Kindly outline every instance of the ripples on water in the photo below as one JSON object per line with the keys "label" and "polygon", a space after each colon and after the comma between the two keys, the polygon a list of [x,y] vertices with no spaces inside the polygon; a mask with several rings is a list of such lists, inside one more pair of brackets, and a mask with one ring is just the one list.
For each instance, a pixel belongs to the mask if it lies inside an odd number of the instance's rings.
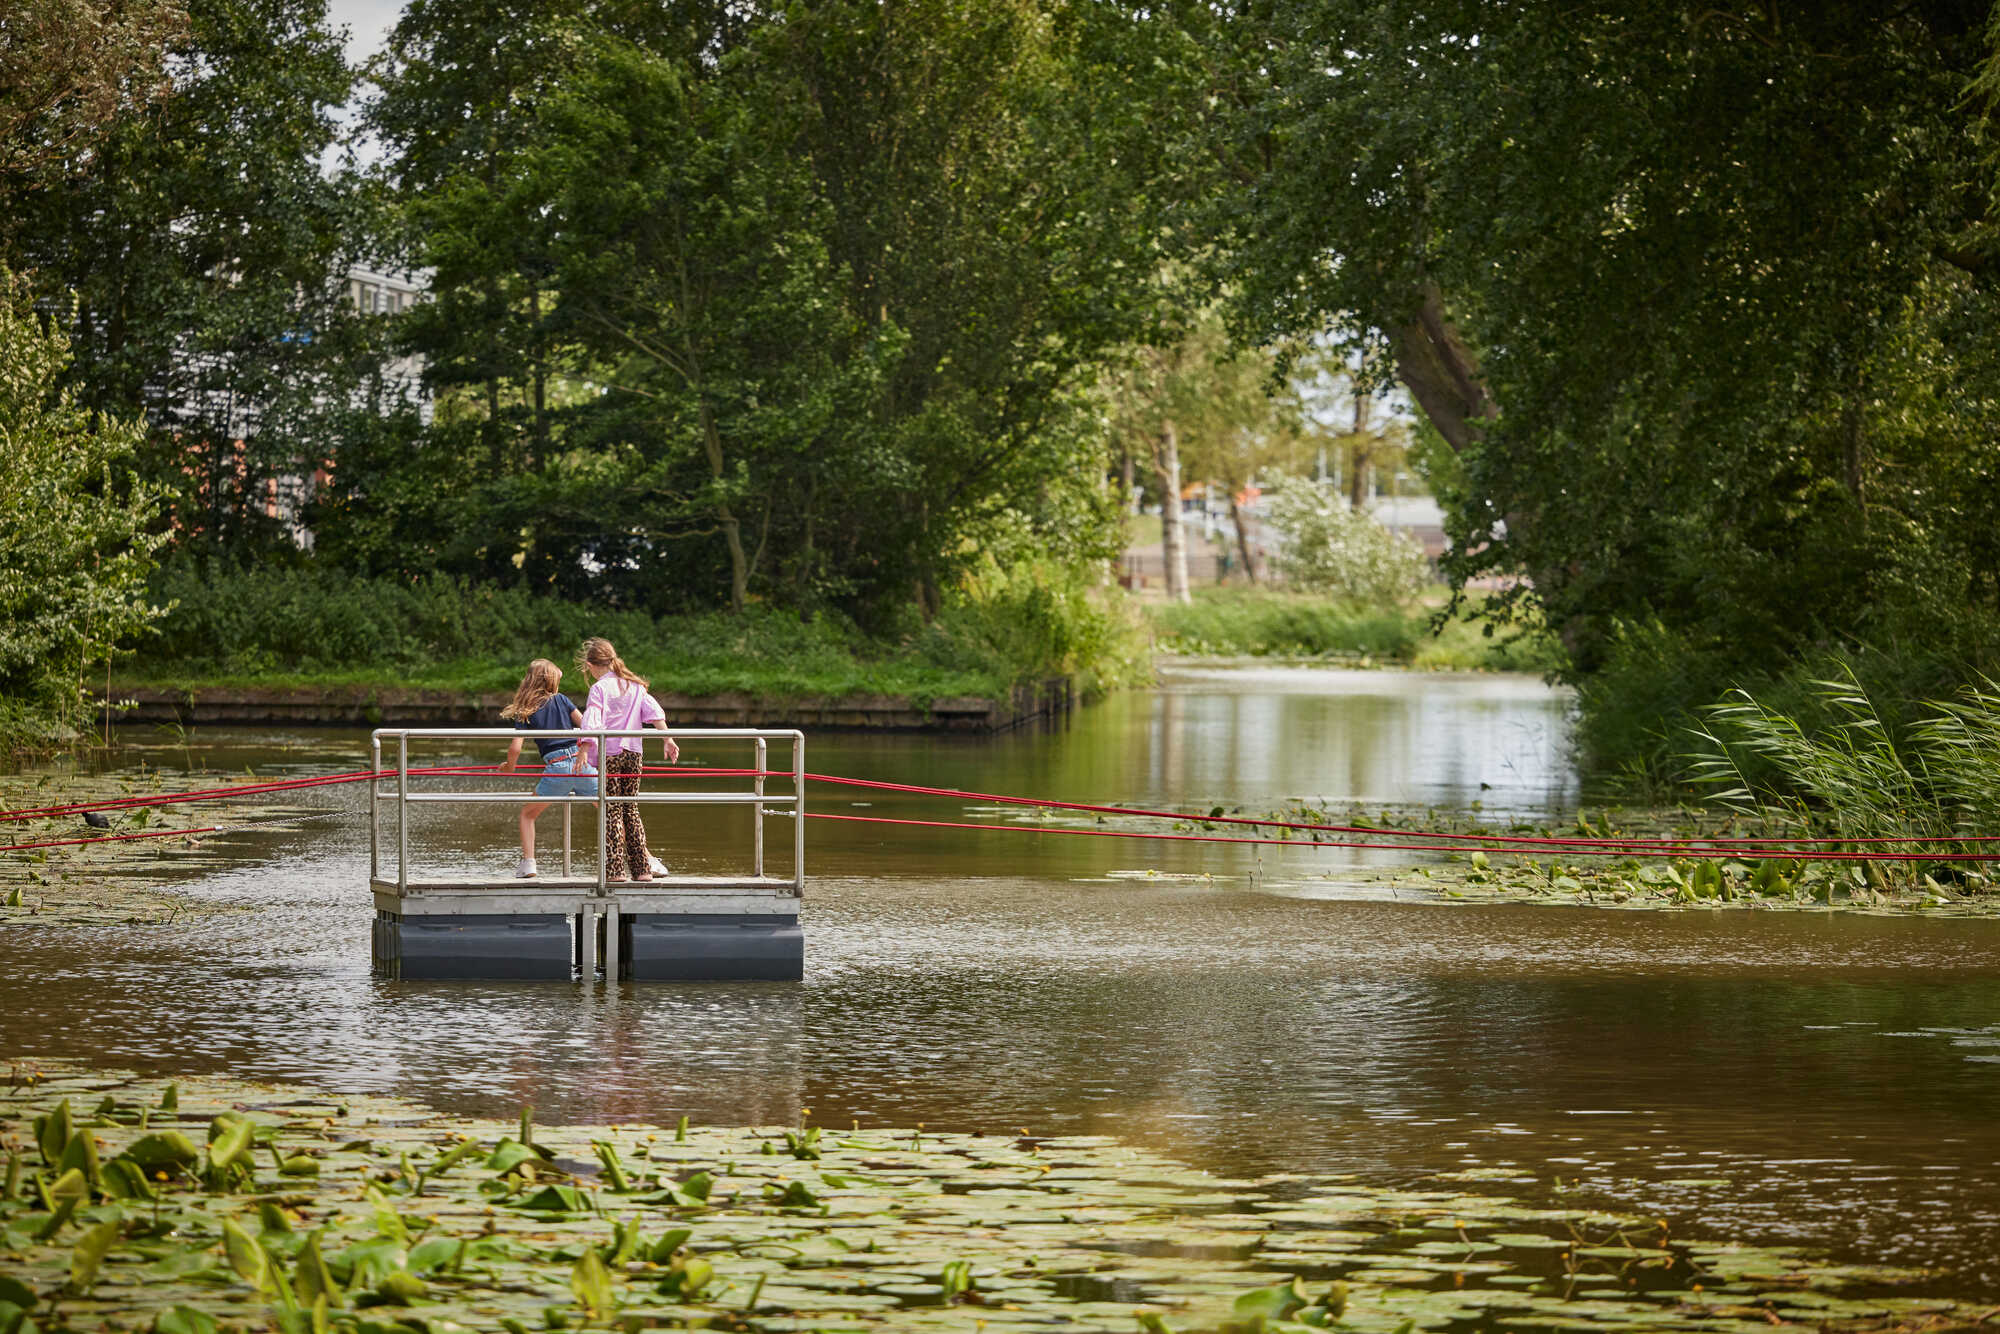
{"label": "ripples on water", "polygon": [[[1395,1183],[1466,1167],[1518,1169],[1519,1189],[1668,1215],[1678,1232],[1816,1242],[1878,1260],[1953,1266],[1957,1290],[2000,1290],[2000,927],[1993,923],[1744,912],[1672,914],[1382,902],[1379,887],[1342,883],[1340,853],[812,826],[806,982],[795,986],[579,987],[389,984],[368,976],[365,798],[341,788],[312,795],[323,816],[242,839],[264,861],[194,887],[249,910],[160,930],[15,931],[0,978],[4,1050],[236,1073],[403,1094],[463,1112],[505,1116],[529,1100],[547,1120],[792,1122],[806,1106],[818,1121],[1116,1133],[1226,1172],[1348,1172]],[[945,786],[1124,802],[1473,801],[1516,814],[1561,809],[1576,797],[1562,754],[1564,700],[1532,683],[1354,673],[1199,674],[1086,713],[1066,733],[961,743],[915,738],[815,738],[812,767]],[[351,768],[358,738],[220,738],[212,764]],[[508,867],[511,815],[490,809],[437,816],[420,831],[456,860]],[[837,793],[828,808],[959,820],[962,803]],[[736,844],[693,840],[664,814],[656,838],[677,866],[724,865]]]}

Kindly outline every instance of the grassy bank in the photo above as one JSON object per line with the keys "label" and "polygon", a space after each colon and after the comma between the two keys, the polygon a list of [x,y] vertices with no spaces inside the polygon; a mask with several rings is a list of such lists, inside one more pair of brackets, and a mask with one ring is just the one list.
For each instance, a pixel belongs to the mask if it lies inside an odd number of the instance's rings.
{"label": "grassy bank", "polygon": [[1490,636],[1471,603],[1439,622],[1443,601],[1436,597],[1407,609],[1385,610],[1350,606],[1309,595],[1236,588],[1208,588],[1197,591],[1189,604],[1159,603],[1145,609],[1158,649],[1187,655],[1316,658],[1427,670],[1552,671],[1561,665],[1560,648],[1542,631],[1496,629]]}
{"label": "grassy bank", "polygon": [[1135,625],[1119,606],[1041,572],[994,573],[959,590],[936,618],[872,635],[832,612],[807,615],[754,606],[739,616],[720,612],[671,617],[573,604],[524,592],[451,581],[395,582],[310,570],[179,572],[163,575],[156,595],[175,604],[155,634],[134,643],[117,659],[115,681],[129,688],[390,685],[471,693],[511,690],[533,657],[549,657],[569,672],[573,691],[586,685],[571,669],[578,645],[588,636],[607,637],[658,692],[707,695],[738,691],[779,699],[864,693],[906,695],[920,702],[954,696],[1002,697],[1018,682],[1072,675],[1086,691],[1124,684],[1144,660]]}
{"label": "grassy bank", "polygon": [[1482,1171],[1433,1174],[1420,1188],[1366,1187],[1350,1177],[1226,1181],[1104,1138],[811,1127],[752,1129],[542,1126],[452,1119],[407,1102],[209,1079],[160,1079],[18,1063],[0,1094],[0,1142],[8,1161],[0,1205],[0,1328],[18,1331],[115,1328],[189,1334],[256,1328],[295,1334],[438,1334],[467,1330],[707,1328],[743,1331],[1065,1329],[1168,1332],[1336,1329],[1371,1334],[1468,1327],[1689,1330],[1782,1326],[1834,1331],[1963,1328],[1979,1312],[1907,1289],[1927,1276],[1913,1271],[1820,1262],[1796,1250],[1675,1238],[1666,1219],[1524,1205],[1475,1190]]}

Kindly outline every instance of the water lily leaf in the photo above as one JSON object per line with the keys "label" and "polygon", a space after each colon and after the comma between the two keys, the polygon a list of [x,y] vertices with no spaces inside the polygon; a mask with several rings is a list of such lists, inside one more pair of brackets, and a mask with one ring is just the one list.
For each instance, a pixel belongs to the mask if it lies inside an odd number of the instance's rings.
{"label": "water lily leaf", "polygon": [[405,1267],[407,1256],[405,1249],[393,1239],[378,1237],[350,1245],[337,1255],[327,1257],[329,1268],[351,1291],[376,1287],[388,1273]]}
{"label": "water lily leaf", "polygon": [[72,1170],[81,1171],[92,1189],[98,1186],[101,1174],[95,1136],[87,1129],[78,1129],[71,1137],[58,1166],[60,1171],[67,1172]]}
{"label": "water lily leaf", "polygon": [[144,1171],[128,1159],[116,1158],[104,1164],[100,1185],[103,1193],[111,1198],[120,1200],[135,1199],[150,1200],[156,1195]]}
{"label": "water lily leaf", "polygon": [[477,1140],[467,1139],[439,1157],[437,1161],[429,1165],[424,1172],[425,1177],[442,1176],[459,1163],[480,1153],[482,1148]]}
{"label": "water lily leaf", "polygon": [[584,1194],[571,1186],[553,1184],[544,1187],[532,1195],[515,1203],[513,1207],[520,1210],[540,1212],[566,1212],[575,1213],[586,1212],[589,1206]]}
{"label": "water lily leaf", "polygon": [[692,1237],[692,1229],[681,1228],[669,1230],[653,1243],[647,1252],[647,1258],[657,1264],[666,1264],[671,1262],[675,1253]]}
{"label": "water lily leaf", "polygon": [[158,1104],[159,1111],[167,1112],[173,1112],[178,1110],[178,1082],[169,1082],[164,1089]]}
{"label": "water lily leaf", "polygon": [[404,1270],[397,1270],[387,1273],[375,1286],[371,1294],[377,1303],[388,1305],[406,1306],[427,1296],[428,1288],[423,1280]]}
{"label": "water lily leaf", "polygon": [[0,1302],[10,1303],[25,1310],[32,1310],[41,1303],[38,1294],[25,1284],[16,1279],[0,1273]]}
{"label": "water lily leaf", "polygon": [[301,1300],[311,1304],[323,1300],[334,1306],[340,1305],[340,1290],[324,1257],[321,1247],[322,1229],[308,1235],[296,1261],[295,1275],[298,1294]]}
{"label": "water lily leaf", "polygon": [[533,1148],[512,1139],[502,1139],[484,1163],[485,1168],[499,1174],[504,1174],[514,1170],[522,1163],[538,1156]]}
{"label": "water lily leaf", "polygon": [[570,1287],[580,1305],[593,1316],[606,1316],[612,1311],[614,1300],[611,1275],[602,1256],[595,1247],[587,1247],[577,1261],[570,1274]]}
{"label": "water lily leaf", "polygon": [[182,1171],[192,1166],[199,1159],[199,1149],[180,1131],[168,1130],[145,1134],[129,1145],[119,1157],[129,1161],[148,1174],[158,1171]]}
{"label": "water lily leaf", "polygon": [[254,1287],[262,1289],[268,1286],[270,1269],[268,1257],[262,1246],[234,1220],[224,1219],[222,1226],[224,1249],[230,1266],[239,1277]]}
{"label": "water lily leaf", "polygon": [[309,1155],[295,1155],[281,1159],[278,1168],[280,1175],[291,1177],[317,1177],[321,1171],[321,1166],[318,1159]]}
{"label": "water lily leaf", "polygon": [[364,1198],[372,1205],[372,1218],[378,1235],[406,1247],[410,1240],[410,1231],[403,1219],[378,1187],[370,1185],[364,1193]]}
{"label": "water lily leaf", "polygon": [[72,1251],[69,1263],[70,1284],[72,1291],[82,1295],[94,1283],[105,1256],[122,1233],[123,1218],[115,1215],[89,1228],[79,1239]]}
{"label": "water lily leaf", "polygon": [[631,1189],[631,1182],[614,1145],[605,1140],[593,1140],[592,1146],[612,1192],[625,1193]]}
{"label": "water lily leaf", "polygon": [[88,1198],[89,1184],[81,1168],[71,1168],[62,1172],[48,1187],[49,1196],[56,1200]]}
{"label": "water lily leaf", "polygon": [[766,1183],[763,1189],[764,1198],[775,1202],[780,1208],[807,1208],[818,1207],[822,1201],[803,1182],[793,1181],[781,1188],[775,1183]]}
{"label": "water lily leaf", "polygon": [[1262,1317],[1267,1320],[1280,1320],[1308,1304],[1308,1298],[1298,1278],[1295,1276],[1284,1283],[1260,1288],[1243,1293],[1233,1301],[1231,1309],[1239,1317]]}
{"label": "water lily leaf", "polygon": [[219,1171],[226,1170],[234,1164],[247,1158],[254,1135],[254,1125],[247,1120],[238,1118],[226,1124],[219,1116],[212,1125],[209,1152],[210,1166]]}
{"label": "water lily leaf", "polygon": [[414,1273],[423,1274],[459,1262],[468,1244],[468,1239],[460,1237],[434,1237],[420,1243],[410,1251],[407,1266]]}
{"label": "water lily leaf", "polygon": [[51,1111],[34,1119],[33,1125],[37,1144],[45,1164],[51,1167],[57,1166],[74,1133],[74,1125],[69,1100],[65,1097]]}
{"label": "water lily leaf", "polygon": [[683,1256],[676,1260],[657,1287],[663,1295],[678,1297],[683,1302],[696,1302],[715,1277],[712,1263],[699,1257]]}
{"label": "water lily leaf", "polygon": [[195,1308],[177,1304],[161,1312],[156,1316],[153,1326],[153,1334],[218,1334],[218,1325],[214,1318]]}

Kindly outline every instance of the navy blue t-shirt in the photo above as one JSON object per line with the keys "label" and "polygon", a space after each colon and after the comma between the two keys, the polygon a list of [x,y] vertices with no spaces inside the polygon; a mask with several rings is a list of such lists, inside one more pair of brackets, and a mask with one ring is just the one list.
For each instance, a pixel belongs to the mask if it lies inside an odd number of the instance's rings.
{"label": "navy blue t-shirt", "polygon": [[[564,694],[558,692],[541,705],[530,718],[517,723],[517,730],[547,730],[570,729],[575,725],[572,715],[577,706]],[[575,738],[534,738],[541,756],[545,757],[554,752],[571,748],[577,744]]]}

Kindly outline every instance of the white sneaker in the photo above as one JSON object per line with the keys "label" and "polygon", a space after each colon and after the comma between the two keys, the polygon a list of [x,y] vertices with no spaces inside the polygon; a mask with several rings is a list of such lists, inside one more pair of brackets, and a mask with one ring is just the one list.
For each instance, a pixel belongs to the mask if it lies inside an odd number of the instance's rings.
{"label": "white sneaker", "polygon": [[536,860],[532,858],[522,858],[517,865],[516,878],[535,878],[539,875]]}
{"label": "white sneaker", "polygon": [[649,854],[649,871],[656,876],[665,876],[671,874],[667,865],[658,858]]}

